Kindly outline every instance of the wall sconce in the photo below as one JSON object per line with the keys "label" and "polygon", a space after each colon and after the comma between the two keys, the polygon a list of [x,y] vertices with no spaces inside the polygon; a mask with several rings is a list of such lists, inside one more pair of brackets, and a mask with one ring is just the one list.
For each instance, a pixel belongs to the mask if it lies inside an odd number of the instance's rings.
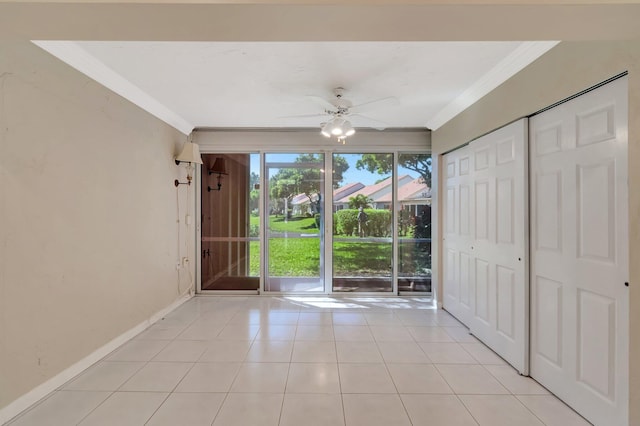
{"label": "wall sconce", "polygon": [[225,159],[221,157],[217,157],[212,168],[213,169],[208,170],[208,175],[217,174],[217,189],[210,186],[206,187],[208,192],[215,190],[220,191],[222,186],[222,176],[227,175],[226,168]]}
{"label": "wall sconce", "polygon": [[187,182],[180,182],[176,179],[173,184],[177,187],[183,184],[191,185],[192,177],[191,172],[194,168],[193,163],[203,164],[198,145],[190,142],[187,142],[184,146],[181,152],[175,159],[176,166],[182,163],[188,163],[187,168]]}

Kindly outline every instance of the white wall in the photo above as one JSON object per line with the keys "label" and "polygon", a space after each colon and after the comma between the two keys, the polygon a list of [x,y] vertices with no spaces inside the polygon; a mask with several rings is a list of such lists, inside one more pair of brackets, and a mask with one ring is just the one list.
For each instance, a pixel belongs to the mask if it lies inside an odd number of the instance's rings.
{"label": "white wall", "polygon": [[[183,244],[179,255],[176,216],[177,193],[183,210],[187,188],[182,185],[177,192],[172,180],[185,175],[172,160],[186,137],[28,42],[0,42],[0,409],[80,360],[119,335],[137,325],[178,299],[178,274],[175,268],[176,259],[187,254]],[[182,290],[188,286],[188,274],[183,274]]]}
{"label": "white wall", "polygon": [[629,308],[630,316],[630,388],[629,417],[631,425],[640,425],[640,364],[633,361],[640,360],[640,263],[634,260],[640,259],[640,42],[633,41],[593,42],[563,42],[439,129],[432,133],[434,158],[452,149],[511,121],[530,114],[625,71],[629,72],[629,134],[628,138],[629,160],[629,244],[630,268]]}

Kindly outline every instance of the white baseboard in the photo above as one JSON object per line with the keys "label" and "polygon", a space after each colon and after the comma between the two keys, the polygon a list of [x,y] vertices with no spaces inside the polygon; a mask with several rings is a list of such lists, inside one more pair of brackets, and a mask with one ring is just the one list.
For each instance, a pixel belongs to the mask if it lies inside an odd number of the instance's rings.
{"label": "white baseboard", "polygon": [[0,410],[0,425],[4,424],[63,385],[71,379],[101,359],[138,334],[176,308],[194,296],[187,294],[134,327],[112,340],[89,355],[17,399],[5,407]]}

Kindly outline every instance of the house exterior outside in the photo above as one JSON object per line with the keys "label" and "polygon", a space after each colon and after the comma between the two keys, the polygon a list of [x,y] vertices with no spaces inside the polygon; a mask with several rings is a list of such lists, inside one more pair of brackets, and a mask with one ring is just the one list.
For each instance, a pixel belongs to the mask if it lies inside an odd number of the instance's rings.
{"label": "house exterior outside", "polygon": [[[348,209],[350,199],[358,195],[363,195],[371,200],[371,207],[375,209],[390,209],[392,204],[392,178],[390,177],[375,184],[366,186],[360,182],[350,183],[338,188],[333,191],[333,206],[334,212],[344,209]],[[403,210],[407,210],[417,217],[420,213],[420,206],[431,204],[431,189],[419,178],[414,179],[408,175],[403,175],[398,178],[398,200]],[[306,194],[302,193],[294,196],[291,201],[293,215],[309,214],[312,210],[309,208],[310,202],[309,198]]]}
{"label": "house exterior outside", "polygon": [[[354,192],[344,195],[339,198],[334,197],[334,209],[337,210],[348,208],[350,198],[355,197],[359,195],[363,195],[372,200],[371,203],[371,207],[375,209],[390,209],[392,197],[392,178],[390,177],[375,184],[366,186]],[[398,177],[398,187],[401,188],[414,180],[410,175],[403,175]]]}

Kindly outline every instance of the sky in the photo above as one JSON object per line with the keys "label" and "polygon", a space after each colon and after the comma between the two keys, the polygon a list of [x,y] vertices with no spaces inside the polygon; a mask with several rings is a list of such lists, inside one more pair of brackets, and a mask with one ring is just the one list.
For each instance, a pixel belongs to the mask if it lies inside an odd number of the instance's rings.
{"label": "sky", "polygon": [[[389,176],[389,175],[384,176],[376,173],[372,173],[365,170],[358,170],[355,165],[358,159],[360,159],[362,154],[351,154],[339,153],[346,159],[350,166],[348,170],[343,175],[343,180],[341,183],[341,187],[349,183],[360,182],[365,185],[370,185],[383,178]],[[294,162],[296,158],[299,154],[267,154],[267,162]],[[259,154],[251,154],[251,172],[259,174]],[[403,175],[408,174],[415,178],[418,177],[416,173],[400,166],[400,174]]]}

